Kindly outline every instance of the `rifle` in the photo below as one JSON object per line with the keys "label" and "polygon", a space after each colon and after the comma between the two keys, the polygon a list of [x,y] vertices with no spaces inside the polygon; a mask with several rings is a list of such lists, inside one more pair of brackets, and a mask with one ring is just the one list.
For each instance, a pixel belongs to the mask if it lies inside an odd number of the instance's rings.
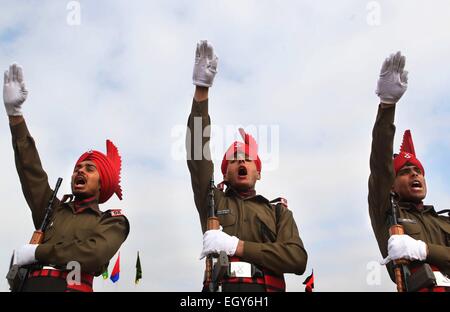
{"label": "rifle", "polygon": [[[394,267],[394,274],[398,292],[403,292],[408,291],[408,286],[407,281],[410,275],[411,275],[408,267],[409,261],[405,259],[398,259],[393,261]],[[397,216],[398,205],[396,199],[398,195],[394,192],[390,192],[391,209],[391,226],[389,229],[389,233],[392,237],[392,235],[401,235],[405,234],[403,226],[398,223]]]}
{"label": "rifle", "polygon": [[[206,259],[205,277],[206,285],[208,285],[207,291],[211,292],[215,292],[219,290],[219,287],[224,274],[228,271],[229,263],[228,257],[225,251],[221,251],[218,255],[208,255]],[[209,192],[209,216],[207,222],[207,230],[216,230],[220,229],[220,224],[219,220],[216,216],[214,197],[214,181],[213,176],[210,181]],[[213,265],[213,258],[217,259]]]}
{"label": "rifle", "polygon": [[[28,277],[30,266],[25,266],[13,265],[14,254],[11,259],[9,272],[6,277],[10,286],[10,290],[13,292],[21,292],[23,288],[25,281]],[[42,243],[44,237],[44,233],[50,220],[52,213],[52,206],[63,179],[62,178],[58,178],[55,188],[52,194],[45,212],[44,218],[42,222],[40,227],[34,231],[29,244],[38,244]]]}

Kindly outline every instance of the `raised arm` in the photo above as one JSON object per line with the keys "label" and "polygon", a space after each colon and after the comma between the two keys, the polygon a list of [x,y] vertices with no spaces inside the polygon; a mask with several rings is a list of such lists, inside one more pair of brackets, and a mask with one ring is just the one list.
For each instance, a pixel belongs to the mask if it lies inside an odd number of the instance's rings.
{"label": "raised arm", "polygon": [[202,226],[202,230],[206,231],[207,208],[208,210],[207,199],[209,182],[213,174],[213,164],[211,158],[209,145],[210,135],[210,118],[208,114],[208,93],[209,89],[212,85],[214,77],[216,73],[218,59],[214,52],[212,45],[206,41],[200,41],[197,45],[193,75],[193,82],[196,87],[190,115],[188,119],[186,140],[187,162],[191,177],[191,182],[193,190],[195,203],[199,214]]}
{"label": "raised arm", "polygon": [[47,204],[52,192],[48,182],[48,177],[42,167],[35,143],[28,130],[22,112],[22,106],[26,99],[28,94],[24,80],[22,68],[16,64],[12,64],[4,74],[3,97],[6,111],[8,115],[12,137],[12,141],[15,157],[16,168],[19,176],[24,196],[31,210],[35,227],[39,227],[42,221]]}
{"label": "raised arm", "polygon": [[373,227],[379,227],[385,225],[386,210],[389,206],[389,194],[395,178],[392,161],[393,149],[393,143],[395,131],[394,121],[396,104],[407,89],[407,76],[408,72],[404,70],[405,62],[405,57],[398,52],[385,59],[381,69],[376,92],[380,99],[379,108],[372,134],[372,143],[370,159],[369,193],[368,197],[369,205],[369,211]]}

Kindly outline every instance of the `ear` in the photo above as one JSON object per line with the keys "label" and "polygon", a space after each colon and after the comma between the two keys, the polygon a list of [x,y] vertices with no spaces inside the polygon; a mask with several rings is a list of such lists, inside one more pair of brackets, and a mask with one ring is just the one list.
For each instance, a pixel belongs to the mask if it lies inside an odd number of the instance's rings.
{"label": "ear", "polygon": [[257,172],[257,180],[260,180],[261,178],[261,173],[259,172]]}

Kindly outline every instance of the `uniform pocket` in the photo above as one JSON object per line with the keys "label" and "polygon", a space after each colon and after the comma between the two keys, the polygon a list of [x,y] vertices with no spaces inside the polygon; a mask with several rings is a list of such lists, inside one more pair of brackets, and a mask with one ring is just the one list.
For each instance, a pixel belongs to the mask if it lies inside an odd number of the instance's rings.
{"label": "uniform pocket", "polygon": [[446,246],[450,246],[450,223],[444,222],[443,221],[440,225],[441,228],[444,233],[444,234],[446,238]]}
{"label": "uniform pocket", "polygon": [[219,219],[220,225],[223,227],[231,226],[235,224],[236,222],[236,216],[234,212],[229,209],[228,209],[217,210],[216,214]]}
{"label": "uniform pocket", "polygon": [[92,237],[94,233],[94,232],[92,229],[88,228],[82,228],[80,229],[76,229],[75,232],[75,238],[79,243],[79,241],[83,241],[88,239]]}
{"label": "uniform pocket", "polygon": [[422,231],[421,225],[416,223],[405,223],[401,224],[403,225],[405,233],[406,234],[416,239],[424,239],[421,237]]}
{"label": "uniform pocket", "polygon": [[51,220],[44,232],[44,237],[42,243],[48,242],[50,240],[55,236],[56,230],[54,223],[55,221],[53,220],[55,219]]}
{"label": "uniform pocket", "polygon": [[55,234],[55,229],[52,225],[51,227],[48,227],[44,233],[44,237],[42,243],[43,243],[47,242],[53,238]]}
{"label": "uniform pocket", "polygon": [[262,241],[265,242],[275,242],[277,237],[276,232],[276,226],[273,219],[267,216],[263,216],[257,215],[256,218],[259,224],[260,228],[260,232]]}

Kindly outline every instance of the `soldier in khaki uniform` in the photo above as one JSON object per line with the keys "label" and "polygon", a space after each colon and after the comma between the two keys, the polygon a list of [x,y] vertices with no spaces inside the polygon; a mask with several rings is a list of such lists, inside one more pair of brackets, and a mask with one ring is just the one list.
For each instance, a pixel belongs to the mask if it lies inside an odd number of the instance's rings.
{"label": "soldier in khaki uniform", "polygon": [[[104,212],[100,211],[98,204],[106,201],[115,193],[121,200],[120,176],[121,160],[116,147],[107,140],[107,155],[97,151],[90,151],[83,154],[76,163],[71,180],[72,191],[73,195],[65,195],[62,200],[55,199],[53,206],[53,213],[41,244],[27,244],[14,251],[14,264],[23,265],[32,265],[29,275],[23,286],[23,291],[78,291],[87,292],[92,291],[93,277],[101,274],[107,267],[110,260],[125,240],[129,231],[128,221],[118,208]],[[28,130],[20,108],[27,97],[22,70],[18,65],[14,64],[5,72],[3,93],[5,107],[9,118],[16,165],[25,198],[31,210],[35,227],[39,228],[44,217],[44,213],[52,193],[47,176],[42,167],[35,143]],[[79,262],[81,269],[80,283],[67,282],[67,264],[72,261]]]}
{"label": "soldier in khaki uniform", "polygon": [[258,156],[256,143],[250,135],[242,133],[245,142],[234,142],[225,154],[221,167],[226,190],[215,188],[214,193],[216,212],[223,230],[207,230],[208,208],[208,189],[210,180],[213,174],[213,164],[211,160],[209,146],[209,133],[204,137],[204,129],[210,126],[210,118],[208,114],[208,91],[212,84],[217,69],[217,58],[210,43],[202,40],[197,46],[193,78],[193,82],[196,87],[191,112],[188,120],[187,151],[188,162],[195,202],[204,234],[202,256],[225,250],[231,262],[247,262],[252,269],[238,277],[224,276],[222,291],[285,291],[284,273],[303,274],[307,261],[307,255],[291,211],[283,203],[274,204],[261,195],[257,195],[255,188],[256,181],[261,178],[261,162]]}
{"label": "soldier in khaki uniform", "polygon": [[[377,93],[381,101],[373,130],[372,149],[370,159],[369,196],[368,194],[369,211],[373,229],[382,255],[392,280],[395,281],[393,270],[392,260],[403,259],[410,260],[409,269],[413,275],[425,263],[430,264],[437,281],[437,287],[422,288],[421,291],[450,291],[450,284],[448,278],[450,274],[450,218],[440,214],[435,211],[434,207],[423,203],[427,190],[425,178],[425,171],[421,163],[416,157],[410,132],[406,130],[400,152],[393,157],[393,142],[395,130],[394,119],[396,104],[407,89],[407,73],[404,69],[405,63],[405,57],[398,52],[386,59],[382,67],[378,82]],[[391,190],[396,194],[398,206],[398,221],[404,228],[406,234],[389,236],[390,217],[391,207],[390,194]]]}

